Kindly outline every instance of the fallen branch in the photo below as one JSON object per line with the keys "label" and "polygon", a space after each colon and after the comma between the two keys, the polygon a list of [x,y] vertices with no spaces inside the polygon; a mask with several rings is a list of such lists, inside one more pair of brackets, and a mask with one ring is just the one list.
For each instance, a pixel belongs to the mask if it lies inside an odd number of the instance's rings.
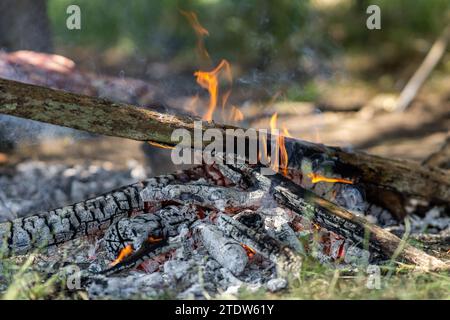
{"label": "fallen branch", "polygon": [[[194,121],[200,120],[194,117],[169,115],[142,108],[138,108],[128,104],[116,103],[105,100],[2,79],[0,79],[0,113],[63,126],[99,134],[121,137],[142,141],[150,141],[165,145],[175,145],[178,141],[171,141],[172,132],[176,129],[185,129],[192,133],[194,129]],[[393,160],[358,152],[349,152],[339,148],[326,146],[290,138],[286,138],[285,143],[289,158],[288,167],[298,171],[304,162],[319,162],[328,163],[332,161],[337,172],[369,187],[381,188],[407,196],[412,196],[440,202],[449,202],[450,196],[450,173],[436,168],[424,167],[417,163],[403,160]],[[211,122],[203,122],[203,131],[210,128],[221,129],[225,137],[225,129],[232,128]],[[210,143],[204,141],[204,145]]]}
{"label": "fallen branch", "polygon": [[425,81],[434,69],[443,56],[446,51],[449,39],[450,33],[450,24],[444,30],[441,35],[434,43],[427,55],[420,66],[416,71],[402,91],[398,99],[397,104],[394,110],[397,111],[403,111],[407,109],[416,96],[418,92],[425,82]]}

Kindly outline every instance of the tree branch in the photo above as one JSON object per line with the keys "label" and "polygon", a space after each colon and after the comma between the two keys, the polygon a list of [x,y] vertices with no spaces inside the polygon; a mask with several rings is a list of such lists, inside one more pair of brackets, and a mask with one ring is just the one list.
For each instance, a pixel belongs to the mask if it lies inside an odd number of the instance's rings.
{"label": "tree branch", "polygon": [[[171,141],[172,132],[176,129],[185,129],[193,133],[195,121],[200,119],[194,117],[169,115],[127,104],[111,102],[107,100],[26,84],[8,80],[0,79],[0,113],[72,128],[99,134],[126,138],[143,141],[150,141],[166,145],[175,145],[178,141]],[[434,167],[425,167],[417,163],[409,161],[388,159],[359,152],[349,152],[342,149],[308,142],[290,138],[286,138],[285,143],[289,158],[288,167],[299,171],[304,160],[328,163],[332,160],[336,171],[341,175],[351,178],[358,182],[370,187],[380,188],[404,195],[418,197],[439,202],[449,202],[450,196],[450,173]],[[221,129],[225,137],[225,129],[234,127],[217,124],[213,122],[203,122],[203,131],[210,128]],[[209,143],[204,141],[204,146]]]}

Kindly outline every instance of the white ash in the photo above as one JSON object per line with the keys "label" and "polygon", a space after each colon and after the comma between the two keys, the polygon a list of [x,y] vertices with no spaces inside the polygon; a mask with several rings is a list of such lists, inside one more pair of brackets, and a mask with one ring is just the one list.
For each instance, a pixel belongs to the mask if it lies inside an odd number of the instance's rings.
{"label": "white ash", "polygon": [[200,236],[203,244],[214,259],[219,262],[222,266],[230,271],[235,275],[240,275],[244,270],[248,262],[247,254],[244,248],[240,244],[240,243],[226,236],[214,225],[202,224],[195,227]]}
{"label": "white ash", "polygon": [[[252,290],[263,288],[276,292],[286,287],[287,281],[278,272],[276,260],[272,261],[262,254],[248,255],[241,245],[241,241],[223,235],[220,225],[213,225],[218,221],[213,218],[215,214],[226,215],[208,208],[203,219],[199,217],[195,224],[175,222],[176,228],[167,233],[170,242],[181,243],[178,248],[145,261],[139,268],[110,276],[94,276],[85,288],[91,298],[124,298],[169,296],[175,298],[188,298],[203,299],[229,294],[237,295],[239,288],[246,287]],[[323,263],[331,267],[354,266],[368,263],[370,256],[368,252],[323,229],[318,232],[313,224],[307,221],[301,221],[302,229],[295,228],[297,222],[291,211],[277,207],[276,203],[265,194],[260,203],[268,205],[254,210],[242,210],[232,218],[256,232],[255,237],[264,233],[296,252],[311,254]],[[29,186],[22,186],[28,193],[30,201],[40,205],[37,201],[42,192],[53,193],[52,201],[63,201],[72,202],[97,195],[105,185],[112,186],[108,189],[137,181],[136,176],[143,175],[144,171],[136,164],[127,171],[116,172],[106,167],[75,167],[38,164],[31,162],[13,175],[0,182],[12,189],[12,180],[21,184],[28,174],[33,176],[26,181]],[[107,269],[114,255],[107,255],[108,251],[98,242],[92,239],[82,238],[54,249],[50,255],[40,259],[36,266],[40,266],[50,274],[56,272],[62,264],[74,264],[91,273]],[[221,200],[220,194],[208,194],[212,189],[203,186],[212,183],[207,179],[200,179],[187,187],[186,191],[198,190],[202,196],[208,195],[211,203],[217,207],[217,200]],[[357,207],[360,202],[358,194],[354,193],[345,200],[349,206]],[[149,235],[148,230],[141,230],[140,237],[137,231],[140,242]],[[123,221],[138,221],[143,217],[138,215]],[[175,215],[169,214],[164,224],[170,224]],[[186,203],[178,203],[177,207],[187,209]],[[153,211],[144,218],[156,218]],[[299,239],[306,239],[306,251]],[[74,193],[79,193],[80,199],[73,200]],[[198,237],[191,234],[197,227]],[[318,237],[328,239],[323,242],[317,241]],[[5,199],[11,199],[9,190]],[[47,184],[36,181],[31,180],[45,180]],[[57,189],[59,193],[56,197],[53,189]],[[164,220],[164,216],[160,216],[158,221]],[[430,213],[431,220],[435,213]],[[58,203],[51,207],[62,205]]]}
{"label": "white ash", "polygon": [[[413,235],[426,233],[431,235],[436,234],[444,234],[450,231],[450,216],[447,215],[444,207],[433,207],[427,212],[423,218],[415,214],[410,214],[409,219],[411,228],[410,229],[410,233]],[[402,223],[390,226],[386,229],[400,236],[404,235],[405,229],[405,225],[402,221]]]}
{"label": "white ash", "polygon": [[[226,292],[235,287],[250,287],[254,289],[259,288],[265,283],[274,277],[275,272],[273,263],[261,263],[255,258],[248,261],[240,275],[235,275],[227,268],[223,266],[224,260],[214,259],[212,254],[208,252],[206,246],[195,248],[195,243],[192,238],[186,237],[186,231],[181,230],[185,235],[175,237],[184,240],[184,245],[180,246],[168,259],[158,262],[154,262],[151,272],[159,274],[164,281],[163,285],[159,283],[155,289],[142,287],[137,288],[135,283],[146,271],[133,271],[125,277],[119,275],[117,276],[103,277],[89,285],[87,290],[91,298],[109,298],[132,297],[138,292],[140,297],[153,296],[163,293],[169,293],[178,299],[203,299]],[[246,255],[244,259],[248,259]]]}
{"label": "white ash", "polygon": [[368,208],[368,203],[366,202],[362,193],[358,188],[352,185],[344,184],[337,184],[336,187],[340,189],[337,193],[336,200],[337,203],[353,213],[363,214]]}
{"label": "white ash", "polygon": [[353,245],[345,244],[345,251],[344,262],[348,263],[349,264],[357,266],[362,265],[366,265],[369,263],[370,257],[370,253],[366,250],[357,247]]}
{"label": "white ash", "polygon": [[390,212],[378,206],[374,205],[370,205],[368,211],[369,212],[366,216],[371,222],[383,227],[388,227],[394,225],[398,225],[398,222]]}
{"label": "white ash", "polygon": [[284,209],[279,207],[272,210],[260,210],[258,211],[264,215],[264,223],[266,232],[273,237],[277,238],[284,244],[290,247],[299,253],[305,254],[306,252],[296,233],[289,225],[292,220],[292,216]]}
{"label": "white ash", "polygon": [[163,297],[165,286],[165,281],[160,273],[154,273],[148,274],[140,272],[131,272],[127,277],[99,277],[90,284],[87,290],[90,299],[105,299],[109,298],[113,299],[122,298],[128,299],[133,298],[154,298]]}
{"label": "white ash", "polygon": [[286,288],[288,284],[287,280],[283,278],[276,278],[268,281],[266,285],[267,289],[272,292],[276,292]]}
{"label": "white ash", "polygon": [[412,215],[411,219],[412,223],[412,233],[422,233],[426,231],[429,233],[437,233],[443,230],[450,228],[450,217],[444,215],[444,207],[433,207],[426,213],[424,218],[421,218],[416,215]]}

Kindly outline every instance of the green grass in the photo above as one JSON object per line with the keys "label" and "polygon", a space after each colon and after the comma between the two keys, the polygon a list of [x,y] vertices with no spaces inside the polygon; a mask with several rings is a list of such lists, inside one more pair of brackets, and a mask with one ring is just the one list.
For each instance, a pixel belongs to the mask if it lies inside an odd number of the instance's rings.
{"label": "green grass", "polygon": [[[359,272],[351,272],[347,270],[338,270],[319,264],[316,260],[306,259],[298,276],[293,278],[286,289],[277,293],[271,293],[262,288],[255,292],[243,287],[236,296],[217,296],[211,298],[238,299],[446,299],[450,299],[450,272],[433,273],[413,272],[411,266],[398,264],[393,267],[385,266],[380,268],[379,283],[379,288],[370,288],[370,284],[376,284],[374,273],[370,273],[364,266]],[[28,300],[45,299],[88,299],[87,293],[83,291],[70,292],[65,290],[63,278],[56,275],[49,276],[38,271],[34,264],[35,254],[22,259],[12,258],[0,260],[0,299],[24,299]],[[174,299],[177,294],[168,292],[159,299]]]}
{"label": "green grass", "polygon": [[293,281],[285,291],[275,294],[266,292],[262,290],[255,293],[245,289],[241,290],[239,297],[241,299],[446,299],[450,299],[450,276],[448,272],[442,273],[428,273],[406,272],[399,267],[391,277],[386,275],[386,270],[382,270],[380,277],[380,289],[371,289],[366,285],[373,283],[373,277],[365,272],[354,274],[349,274],[344,272],[323,267],[313,262],[306,264],[301,272],[300,281]]}
{"label": "green grass", "polygon": [[24,299],[28,300],[41,299],[45,299],[55,295],[55,290],[59,279],[55,276],[46,279],[39,273],[31,269],[34,259],[34,255],[30,255],[26,260],[20,263],[13,262],[9,259],[3,259],[0,263],[1,276],[0,279],[0,286],[4,289],[0,294],[1,300],[17,300]]}

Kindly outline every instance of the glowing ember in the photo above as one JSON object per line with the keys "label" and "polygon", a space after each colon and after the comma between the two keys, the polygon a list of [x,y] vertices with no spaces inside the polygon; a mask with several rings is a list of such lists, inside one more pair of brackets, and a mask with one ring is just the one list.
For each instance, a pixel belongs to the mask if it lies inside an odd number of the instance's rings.
{"label": "glowing ember", "polygon": [[118,256],[110,265],[113,266],[119,263],[124,259],[133,253],[134,250],[131,244],[129,245],[128,245],[121,250]]}
{"label": "glowing ember", "polygon": [[196,76],[197,83],[202,87],[208,90],[210,98],[207,113],[203,116],[203,120],[207,121],[211,121],[215,110],[217,105],[218,93],[218,75],[223,69],[231,83],[232,77],[230,64],[226,60],[222,60],[217,67],[213,70],[208,72],[202,71],[198,71],[193,74]]}
{"label": "glowing ember", "polygon": [[173,149],[176,147],[168,145],[155,142],[149,141],[148,142],[149,144],[156,147],[167,149]]}
{"label": "glowing ember", "polygon": [[148,237],[147,241],[152,244],[157,243],[163,240],[163,238],[156,238],[151,236],[149,237]]}
{"label": "glowing ember", "polygon": [[330,178],[314,173],[310,173],[306,175],[311,179],[312,184],[313,183],[323,182],[338,183],[336,182],[340,183],[353,184],[353,181],[347,179],[339,178]]}
{"label": "glowing ember", "polygon": [[241,244],[242,246],[245,250],[247,254],[247,255],[250,259],[254,257],[256,253],[256,251],[250,247],[244,244]]}

